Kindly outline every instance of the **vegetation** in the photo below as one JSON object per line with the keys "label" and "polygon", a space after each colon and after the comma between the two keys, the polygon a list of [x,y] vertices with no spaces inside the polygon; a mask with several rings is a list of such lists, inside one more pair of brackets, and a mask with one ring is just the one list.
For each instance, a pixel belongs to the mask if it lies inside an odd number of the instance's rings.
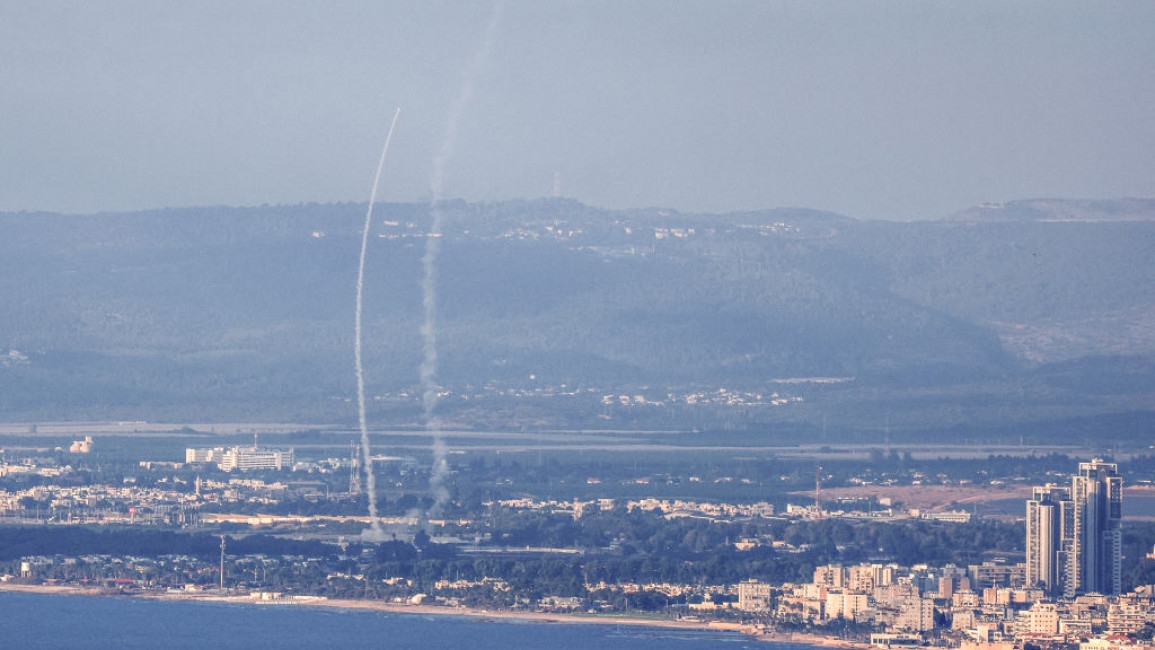
{"label": "vegetation", "polygon": [[[30,526],[0,526],[0,561],[10,561],[29,556],[50,556],[115,555],[153,558],[163,555],[185,555],[204,559],[217,557],[220,551],[219,536],[201,533],[185,533],[168,530],[153,530],[136,527]],[[227,542],[228,553],[239,555],[299,555],[321,557],[331,557],[341,552],[337,546],[320,542],[300,541],[267,535],[249,535],[242,537],[228,537]]]}
{"label": "vegetation", "polygon": [[[810,210],[776,210],[730,215],[691,215],[602,211],[565,200],[448,206],[439,286],[441,414],[481,428],[514,428],[544,422],[557,426],[699,429],[794,435],[813,432],[826,415],[830,440],[877,440],[890,413],[892,440],[1020,439],[1127,441],[1150,430],[1154,343],[1128,324],[1151,303],[1150,221],[1045,223],[1031,218],[976,224],[863,222]],[[204,417],[256,421],[352,421],[349,320],[361,206],[314,204],[263,208],[209,208],[88,216],[0,214],[0,297],[9,308],[0,324],[0,415],[13,420],[76,418],[198,421]],[[389,205],[383,209],[398,226],[379,225],[369,259],[366,306],[368,384],[378,397],[369,416],[376,422],[412,423],[421,417],[414,393],[420,354],[420,239],[429,219],[425,205]],[[602,404],[603,395],[643,395],[664,402],[667,393],[724,388],[765,394],[781,391],[804,399],[789,406],[742,407],[671,400],[661,406]],[[854,377],[842,385],[770,383],[770,378]]]}

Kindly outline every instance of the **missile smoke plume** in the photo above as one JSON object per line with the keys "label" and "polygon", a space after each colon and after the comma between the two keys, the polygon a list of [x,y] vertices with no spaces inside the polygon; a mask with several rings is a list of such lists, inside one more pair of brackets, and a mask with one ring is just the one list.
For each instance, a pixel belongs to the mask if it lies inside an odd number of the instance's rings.
{"label": "missile smoke plume", "polygon": [[402,109],[397,108],[390,125],[375,174],[362,234],[358,272],[356,286],[356,299],[354,333],[354,361],[357,387],[359,423],[361,439],[362,463],[365,476],[365,484],[368,497],[370,528],[361,534],[366,540],[379,541],[384,540],[384,532],[381,528],[377,510],[375,477],[372,466],[370,446],[367,429],[362,351],[362,324],[364,273],[368,238],[371,225],[371,218],[383,167],[397,120]]}
{"label": "missile smoke plume", "polygon": [[441,208],[445,167],[452,156],[455,147],[458,127],[463,111],[473,96],[475,79],[488,57],[504,2],[498,2],[493,9],[480,46],[464,71],[462,85],[458,96],[451,107],[442,144],[434,160],[431,181],[431,226],[425,241],[422,288],[423,296],[423,322],[421,328],[424,358],[419,370],[426,430],[431,434],[433,458],[430,487],[434,500],[429,515],[438,516],[450,497],[445,483],[449,473],[446,457],[447,450],[442,437],[441,423],[436,414],[438,395],[435,381],[438,368],[436,305],[437,260],[440,252],[443,214]]}

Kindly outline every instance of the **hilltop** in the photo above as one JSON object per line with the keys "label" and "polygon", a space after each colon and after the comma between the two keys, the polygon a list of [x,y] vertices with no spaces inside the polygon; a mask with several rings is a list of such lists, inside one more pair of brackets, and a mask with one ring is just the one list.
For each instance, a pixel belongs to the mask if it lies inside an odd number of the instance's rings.
{"label": "hilltop", "polygon": [[[814,426],[823,417],[845,430],[881,429],[886,417],[900,430],[999,431],[1056,427],[1084,437],[1105,426],[1123,432],[1150,425],[1149,397],[1155,388],[1155,285],[1150,257],[1155,241],[1155,201],[1027,201],[975,208],[938,222],[870,222],[810,209],[782,209],[715,215],[661,210],[605,211],[565,199],[477,204],[447,202],[438,288],[441,373],[447,415],[468,426]],[[0,214],[0,296],[7,310],[0,322],[0,417],[8,420],[145,417],[344,419],[351,417],[353,284],[364,204],[308,204],[251,208],[214,207],[87,215]],[[428,226],[427,204],[383,204],[377,207],[368,260],[365,309],[368,381],[379,420],[412,423],[420,349],[420,262]],[[722,388],[750,403],[794,398],[786,407],[685,411],[686,396]],[[679,402],[681,410],[637,407],[634,395],[655,402]]]}

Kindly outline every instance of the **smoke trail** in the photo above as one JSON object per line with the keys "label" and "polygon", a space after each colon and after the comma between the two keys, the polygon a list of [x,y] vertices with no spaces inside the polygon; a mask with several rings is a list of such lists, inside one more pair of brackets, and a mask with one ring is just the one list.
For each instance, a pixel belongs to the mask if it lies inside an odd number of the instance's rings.
{"label": "smoke trail", "polygon": [[504,1],[500,0],[495,4],[480,45],[464,71],[462,85],[458,96],[451,107],[441,148],[434,159],[431,180],[431,224],[425,243],[422,286],[424,319],[421,327],[424,357],[420,369],[420,377],[426,430],[432,435],[433,464],[430,485],[434,500],[429,515],[438,516],[450,497],[445,482],[449,472],[446,459],[447,450],[442,438],[441,423],[435,414],[438,398],[435,381],[438,365],[436,326],[436,295],[437,261],[441,246],[443,181],[445,168],[454,151],[460,118],[474,91],[474,81],[489,55]]}
{"label": "smoke trail", "polygon": [[354,362],[357,384],[358,408],[365,485],[368,496],[370,528],[362,533],[363,538],[374,541],[384,540],[384,533],[380,525],[377,512],[375,477],[372,467],[371,454],[367,428],[362,353],[362,323],[364,272],[368,238],[371,225],[371,217],[381,175],[389,146],[401,109],[398,106],[391,122],[375,174],[362,234],[356,289]]}

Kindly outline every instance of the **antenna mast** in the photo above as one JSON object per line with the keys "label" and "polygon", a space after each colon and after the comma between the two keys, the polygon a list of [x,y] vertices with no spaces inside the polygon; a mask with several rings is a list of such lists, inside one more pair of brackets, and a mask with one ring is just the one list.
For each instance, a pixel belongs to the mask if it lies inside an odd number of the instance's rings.
{"label": "antenna mast", "polygon": [[817,520],[822,518],[821,494],[821,486],[822,468],[819,464],[816,469],[815,508],[814,518]]}

